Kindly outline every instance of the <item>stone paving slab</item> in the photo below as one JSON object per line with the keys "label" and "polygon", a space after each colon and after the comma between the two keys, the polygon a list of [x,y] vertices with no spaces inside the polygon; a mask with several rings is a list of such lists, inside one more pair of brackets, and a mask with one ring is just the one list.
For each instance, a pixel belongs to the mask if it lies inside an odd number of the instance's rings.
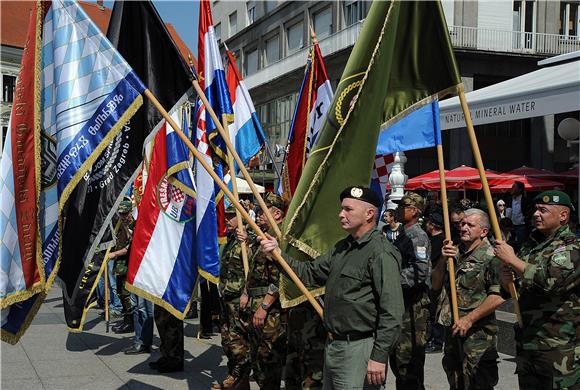
{"label": "stone paving slab", "polygon": [[[208,389],[213,382],[223,378],[227,371],[225,358],[222,352],[219,336],[208,340],[199,340],[195,338],[199,324],[198,320],[185,320],[185,369],[183,373],[160,374],[149,368],[148,363],[159,358],[159,337],[155,334],[152,354],[126,355],[121,351],[131,343],[131,335],[119,335],[105,332],[105,323],[94,309],[88,312],[84,333],[69,333],[66,328],[62,306],[62,295],[56,287],[48,296],[38,315],[25,335],[17,345],[13,346],[4,343],[0,344],[0,388],[9,390],[62,389],[99,389],[147,390],[164,389]],[[426,390],[448,389],[447,381],[441,366],[442,353],[427,355],[425,366]],[[511,356],[500,354],[500,381],[496,390],[512,390],[517,388],[517,379],[514,375],[515,365]],[[389,371],[386,389],[394,389],[394,375]],[[257,383],[251,382],[252,390],[258,389]]]}

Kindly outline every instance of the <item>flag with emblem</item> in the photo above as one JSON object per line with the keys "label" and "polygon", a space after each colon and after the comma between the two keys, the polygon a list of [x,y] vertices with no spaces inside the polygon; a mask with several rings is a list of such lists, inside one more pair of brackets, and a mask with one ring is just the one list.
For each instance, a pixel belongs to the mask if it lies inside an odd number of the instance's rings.
{"label": "flag with emblem", "polygon": [[281,181],[284,198],[291,199],[295,192],[305,164],[313,147],[316,142],[333,98],[333,93],[320,50],[318,43],[315,43],[310,50],[304,76],[299,93],[287,143]]}
{"label": "flag with emblem", "polygon": [[[100,155],[81,181],[71,197],[66,217],[67,221],[63,234],[62,251],[62,265],[58,276],[65,284],[64,297],[65,318],[70,331],[81,331],[87,308],[96,305],[95,286],[103,266],[102,257],[94,254],[104,252],[110,243],[109,227],[114,224],[118,204],[128,192],[138,173],[143,159],[143,146],[149,136],[160,128],[163,118],[147,98],[143,105]],[[179,109],[192,93],[192,75],[188,65],[151,1],[115,1],[106,36],[152,93],[170,113]]]}
{"label": "flag with emblem", "polygon": [[[41,20],[37,19],[37,29],[42,29],[42,37],[37,35],[36,44],[41,43],[40,64],[41,69],[38,99],[34,95],[27,103],[31,105],[39,104],[40,116],[37,120],[40,127],[40,153],[43,177],[36,182],[42,184],[38,214],[40,222],[39,228],[46,279],[45,291],[49,289],[60,266],[62,227],[72,193],[99,156],[119,133],[124,125],[142,104],[141,95],[146,88],[133,70],[86,14],[77,2],[69,0],[58,0],[50,2],[39,2],[35,5],[37,14],[42,16]],[[3,315],[2,334],[3,340],[15,343],[28,325],[43,298],[43,292]],[[11,318],[18,322],[10,323]]]}
{"label": "flag with emblem", "polygon": [[[341,228],[337,218],[340,208],[339,194],[345,187],[354,185],[369,186],[378,143],[380,129],[388,126],[439,96],[456,91],[461,82],[449,37],[440,1],[378,1],[373,3],[338,84],[329,112],[306,164],[288,211],[284,227],[284,250],[297,259],[306,260],[314,258],[327,251],[346,234]],[[283,277],[281,284],[281,302],[286,308],[306,300],[288,278]],[[323,288],[313,291],[317,295],[323,292]]]}
{"label": "flag with emblem", "polygon": [[[183,319],[187,311],[197,278],[197,267],[195,255],[195,197],[193,175],[189,162],[189,150],[170,126],[164,123],[155,137],[148,172],[148,177],[139,210],[139,217],[136,223],[129,261],[126,285],[128,290],[161,306],[178,318]],[[180,122],[179,113],[173,113],[172,118],[176,123]]]}
{"label": "flag with emblem", "polygon": [[386,195],[386,191],[388,183],[388,179],[390,174],[393,162],[393,154],[388,154],[386,155],[376,155],[373,167],[371,174],[371,182],[370,187],[381,196],[381,199],[384,199]]}

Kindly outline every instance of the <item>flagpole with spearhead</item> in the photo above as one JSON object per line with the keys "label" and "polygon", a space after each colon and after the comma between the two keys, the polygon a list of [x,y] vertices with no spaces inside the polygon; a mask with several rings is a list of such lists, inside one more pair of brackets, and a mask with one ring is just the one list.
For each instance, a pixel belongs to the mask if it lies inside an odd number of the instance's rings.
{"label": "flagpole with spearhead", "polygon": [[[488,182],[486,177],[481,155],[469,110],[467,103],[463,86],[460,86],[459,93],[459,98],[464,116],[470,142],[481,181],[485,199],[488,206],[488,212],[494,235],[498,239],[503,239],[497,218]],[[508,288],[514,304],[514,308],[520,328],[522,328],[523,324],[519,304],[517,291],[513,282],[509,282]]]}
{"label": "flagpole with spearhead", "polygon": [[218,131],[225,143],[227,148],[231,153],[234,159],[237,163],[254,196],[258,202],[264,214],[267,218],[278,239],[282,239],[282,233],[265,203],[242,161],[226,134],[225,130],[208,100],[197,80],[197,76],[194,72],[194,79],[192,82],[193,87],[204,105],[206,110],[210,115],[215,124]]}
{"label": "flagpole with spearhead", "polygon": [[[195,147],[169,115],[149,89],[145,89],[144,94],[162,115],[166,121],[174,130],[179,137],[186,145],[208,173],[228,198],[259,237],[263,238],[267,237],[258,226],[251,218],[244,208],[235,198],[228,188],[214,171],[212,167],[206,162],[203,156]],[[279,253],[276,252],[271,254],[300,290],[307,298],[319,315],[323,317],[323,310],[319,303],[305,286],[292,269]],[[221,127],[221,122],[217,122]],[[277,226],[274,222],[273,226]]]}
{"label": "flagpole with spearhead", "polygon": [[[232,186],[232,191],[235,198],[239,203],[239,198],[235,168],[233,157],[231,152],[228,148],[228,164]],[[249,272],[249,267],[247,247],[245,242],[241,242],[242,262],[243,262],[244,272],[246,279]],[[236,216],[238,228],[241,232],[245,231],[242,218],[238,210],[236,210]],[[224,128],[228,128],[227,119],[225,114],[223,114],[222,119]],[[226,136],[229,142],[229,131],[226,131]]]}

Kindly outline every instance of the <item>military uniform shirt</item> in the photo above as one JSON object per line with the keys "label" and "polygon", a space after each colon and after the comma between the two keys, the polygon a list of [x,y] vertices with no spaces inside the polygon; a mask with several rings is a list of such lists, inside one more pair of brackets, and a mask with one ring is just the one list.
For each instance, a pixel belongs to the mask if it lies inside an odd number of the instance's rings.
{"label": "military uniform shirt", "polygon": [[357,240],[350,236],[336,243],[333,249],[311,262],[301,262],[284,255],[290,265],[305,284],[310,286],[326,284],[324,319],[325,328],[333,334],[343,337],[351,335],[375,332],[376,336],[370,359],[380,362],[386,362],[389,354],[398,341],[404,309],[402,291],[399,281],[400,265],[400,253],[377,229],[372,229]]}
{"label": "military uniform shirt", "polygon": [[[245,284],[245,276],[242,257],[242,250],[241,243],[236,239],[235,235],[229,234],[227,243],[224,246],[220,258],[220,282],[219,287],[222,298],[227,301],[239,299]],[[248,251],[248,258],[251,257],[250,249],[247,245]]]}
{"label": "military uniform shirt", "polygon": [[427,233],[416,223],[405,229],[406,235],[412,240],[415,251],[415,260],[414,264],[406,264],[401,271],[401,283],[404,288],[409,288],[417,286],[422,283],[427,283],[431,273],[431,264],[430,260],[431,250],[431,245]]}
{"label": "military uniform shirt", "polygon": [[[262,251],[258,250],[250,257],[249,271],[246,283],[246,290],[250,296],[262,296],[267,294],[274,295],[279,292],[280,272],[279,266],[276,262],[272,261]],[[253,288],[255,292],[259,289],[268,290],[257,294],[252,293]],[[268,233],[273,235],[274,233],[271,229]],[[256,244],[258,244],[257,238],[254,238]]]}
{"label": "military uniform shirt", "polygon": [[536,231],[530,235],[530,239],[525,243],[517,256],[527,264],[521,280],[520,299],[520,307],[523,323],[522,336],[521,340],[523,349],[528,350],[546,350],[578,346],[580,327],[580,302],[579,298],[580,268],[579,241],[570,230],[568,224],[558,229],[552,238],[545,238],[540,232]]}
{"label": "military uniform shirt", "polygon": [[[462,317],[468,314],[482,304],[488,296],[493,294],[500,295],[501,287],[500,287],[498,270],[501,262],[495,257],[493,248],[487,238],[484,238],[481,244],[470,252],[466,253],[460,254],[458,263],[456,267],[456,287],[459,316]],[[447,280],[446,287],[440,297],[438,310],[439,312],[439,318],[438,322],[442,325],[447,326],[452,326],[452,312],[450,303],[449,288],[449,281]],[[493,333],[497,333],[497,325],[494,312],[486,317],[482,318],[473,325],[474,328],[485,328]]]}

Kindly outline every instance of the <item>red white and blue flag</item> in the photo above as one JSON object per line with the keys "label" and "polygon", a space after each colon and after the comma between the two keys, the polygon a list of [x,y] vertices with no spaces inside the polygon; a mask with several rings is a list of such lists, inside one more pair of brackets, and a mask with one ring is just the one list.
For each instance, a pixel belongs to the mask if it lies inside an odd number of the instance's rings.
{"label": "red white and blue flag", "polygon": [[[226,231],[223,194],[199,162],[196,162],[196,185],[198,189],[196,216],[197,229],[196,240],[196,251],[198,258],[200,275],[216,284],[219,277],[219,241],[225,240]],[[230,122],[233,118],[233,111],[226,82],[224,69],[213,25],[212,17],[209,0],[201,0],[200,5],[199,34],[198,49],[199,82],[213,110],[221,121],[224,115]],[[224,166],[227,162],[227,150],[224,142],[217,130],[217,126],[207,112],[204,106],[198,102],[198,107],[196,125],[197,130],[196,139],[196,147],[205,157],[206,161],[213,166],[216,173],[223,180]]]}
{"label": "red white and blue flag", "polygon": [[303,168],[308,158],[310,151],[315,144],[333,98],[333,92],[317,42],[310,51],[304,77],[298,98],[286,148],[286,153],[281,183],[277,191],[289,199],[293,196],[302,173]]}
{"label": "red white and blue flag", "polygon": [[[128,290],[146,298],[163,307],[177,317],[183,319],[188,310],[189,302],[193,292],[197,276],[197,263],[195,253],[195,209],[196,203],[192,170],[189,165],[189,152],[185,145],[169,125],[164,124],[155,137],[143,197],[139,206],[139,216],[135,228],[128,269],[126,286]],[[177,110],[171,117],[179,124],[179,116]]]}

